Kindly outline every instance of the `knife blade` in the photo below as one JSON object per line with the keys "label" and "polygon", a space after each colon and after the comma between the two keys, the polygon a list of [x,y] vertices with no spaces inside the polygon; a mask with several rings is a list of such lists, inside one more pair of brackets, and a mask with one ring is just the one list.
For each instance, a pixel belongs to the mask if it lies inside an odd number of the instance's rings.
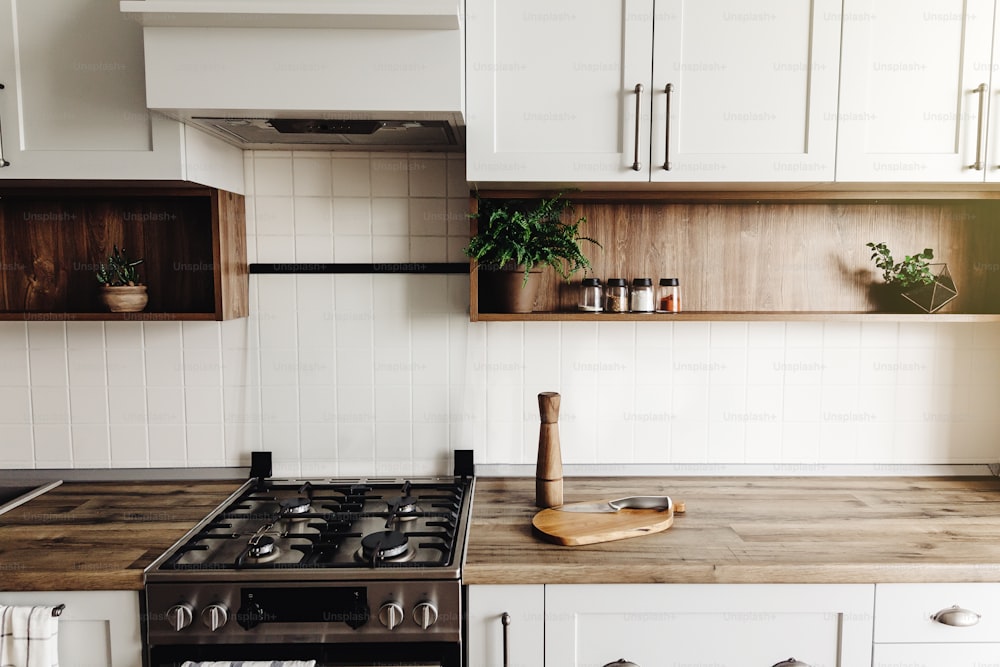
{"label": "knife blade", "polygon": [[667,511],[672,510],[673,504],[669,496],[632,496],[613,500],[587,503],[585,502],[559,506],[552,508],[559,511],[589,513],[613,513],[623,509],[652,509],[660,511]]}

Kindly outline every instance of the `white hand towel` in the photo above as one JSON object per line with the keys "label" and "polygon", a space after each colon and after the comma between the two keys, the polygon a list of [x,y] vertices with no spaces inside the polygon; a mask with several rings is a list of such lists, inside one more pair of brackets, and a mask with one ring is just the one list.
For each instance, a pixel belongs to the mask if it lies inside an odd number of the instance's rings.
{"label": "white hand towel", "polygon": [[182,663],[181,667],[315,667],[316,663],[314,660],[304,661],[285,661],[278,660],[274,661],[227,661],[205,662],[197,662],[187,661]]}
{"label": "white hand towel", "polygon": [[58,667],[58,617],[53,615],[53,607],[43,606],[8,606],[0,605],[0,665],[18,667]]}

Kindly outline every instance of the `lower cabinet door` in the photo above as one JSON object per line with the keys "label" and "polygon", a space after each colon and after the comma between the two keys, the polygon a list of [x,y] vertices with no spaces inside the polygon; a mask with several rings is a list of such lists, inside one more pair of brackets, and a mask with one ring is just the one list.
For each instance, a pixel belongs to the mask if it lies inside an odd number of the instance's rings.
{"label": "lower cabinet door", "polygon": [[[544,610],[544,585],[477,585],[468,587],[468,653],[466,664],[472,667],[541,667],[543,663],[545,633]],[[503,662],[506,651],[507,663]]]}
{"label": "lower cabinet door", "polygon": [[0,604],[9,606],[32,605],[56,606],[65,605],[58,622],[58,648],[60,665],[67,667],[142,667],[142,655],[139,596],[138,591],[61,591],[57,592],[0,592]]}
{"label": "lower cabinet door", "polygon": [[864,667],[871,663],[874,587],[869,585],[705,585],[653,584],[649,585],[571,585],[546,587],[545,667],[600,667],[624,658],[640,667],[661,667],[665,665],[711,665],[715,667],[768,667],[792,658],[814,667]]}
{"label": "lower cabinet door", "polygon": [[912,665],[922,667],[988,667],[992,665],[1000,665],[1000,644],[959,644],[875,644],[874,651],[873,667],[898,667]]}

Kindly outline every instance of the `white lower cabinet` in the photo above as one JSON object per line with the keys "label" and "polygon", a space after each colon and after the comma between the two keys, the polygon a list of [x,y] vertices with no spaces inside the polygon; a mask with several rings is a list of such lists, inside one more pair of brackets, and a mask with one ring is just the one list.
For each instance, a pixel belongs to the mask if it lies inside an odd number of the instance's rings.
{"label": "white lower cabinet", "polygon": [[62,591],[58,592],[0,592],[0,605],[39,605],[52,606],[65,605],[58,624],[58,640],[60,664],[66,667],[142,667],[142,655],[139,593],[135,591]]}
{"label": "white lower cabinet", "polygon": [[540,667],[544,664],[545,618],[545,587],[541,585],[482,585],[468,587],[468,643],[466,664],[470,667]]}
{"label": "white lower cabinet", "polygon": [[899,665],[918,665],[922,667],[987,667],[1000,664],[1000,583],[937,584],[880,584],[876,586],[873,667],[895,667]]}
{"label": "white lower cabinet", "polygon": [[622,659],[643,667],[662,667],[666,665],[710,665],[714,667],[769,667],[793,658],[812,667],[864,667],[871,664],[874,585],[765,585],[663,584],[599,585],[475,586],[469,588],[469,667],[507,667],[503,661],[503,613],[509,613],[508,642],[509,666],[601,667]]}

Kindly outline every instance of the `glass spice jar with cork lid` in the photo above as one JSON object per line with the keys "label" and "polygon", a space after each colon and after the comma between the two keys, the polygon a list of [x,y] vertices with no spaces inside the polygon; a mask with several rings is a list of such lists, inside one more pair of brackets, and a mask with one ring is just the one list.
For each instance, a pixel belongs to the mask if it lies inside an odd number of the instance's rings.
{"label": "glass spice jar with cork lid", "polygon": [[619,278],[609,278],[607,282],[605,293],[605,312],[612,313],[623,313],[628,312],[629,308],[628,297],[628,287],[625,279]]}
{"label": "glass spice jar with cork lid", "polygon": [[603,292],[600,279],[596,278],[583,278],[581,284],[578,303],[578,310],[588,312],[602,312],[604,305]]}
{"label": "glass spice jar with cork lid", "polygon": [[678,278],[660,278],[657,293],[656,312],[661,313],[677,313],[681,311],[680,290]]}

